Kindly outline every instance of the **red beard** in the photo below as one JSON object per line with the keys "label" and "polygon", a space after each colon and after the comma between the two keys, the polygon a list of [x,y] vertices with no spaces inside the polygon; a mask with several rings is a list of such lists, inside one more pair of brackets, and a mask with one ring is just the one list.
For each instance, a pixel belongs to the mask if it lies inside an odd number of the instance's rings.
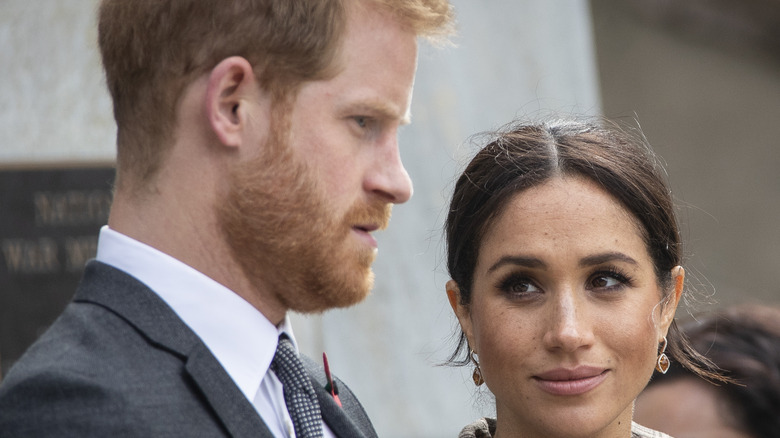
{"label": "red beard", "polygon": [[349,306],[364,300],[373,286],[373,274],[371,267],[375,257],[374,249],[358,244],[351,234],[353,225],[371,223],[386,227],[390,219],[391,204],[379,201],[369,204],[355,204],[341,217],[329,207],[326,196],[318,187],[315,179],[304,163],[294,158],[293,152],[280,135],[275,134],[260,157],[238,165],[231,173],[229,191],[224,202],[217,207],[218,221],[233,256],[259,295],[272,297],[288,309],[306,313],[319,312],[332,308]]}

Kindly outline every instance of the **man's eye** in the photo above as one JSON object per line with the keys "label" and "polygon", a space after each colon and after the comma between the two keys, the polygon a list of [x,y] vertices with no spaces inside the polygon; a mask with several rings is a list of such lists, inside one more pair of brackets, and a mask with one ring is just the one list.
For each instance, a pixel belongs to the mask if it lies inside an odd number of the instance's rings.
{"label": "man's eye", "polygon": [[363,128],[367,127],[368,123],[368,118],[363,116],[355,116],[354,119],[356,123],[359,127]]}

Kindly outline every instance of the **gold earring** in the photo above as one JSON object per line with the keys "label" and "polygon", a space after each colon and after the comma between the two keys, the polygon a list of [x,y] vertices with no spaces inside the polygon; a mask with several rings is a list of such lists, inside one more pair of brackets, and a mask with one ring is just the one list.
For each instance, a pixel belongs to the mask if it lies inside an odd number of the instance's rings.
{"label": "gold earring", "polygon": [[661,373],[666,374],[670,366],[670,361],[668,357],[665,353],[665,350],[667,346],[667,340],[665,336],[662,341],[660,349],[661,351],[658,357],[655,369]]}
{"label": "gold earring", "polygon": [[482,385],[484,382],[478,362],[474,356],[474,351],[469,348],[469,356],[471,360],[474,364],[475,368],[472,375],[473,380],[475,385],[478,386]]}

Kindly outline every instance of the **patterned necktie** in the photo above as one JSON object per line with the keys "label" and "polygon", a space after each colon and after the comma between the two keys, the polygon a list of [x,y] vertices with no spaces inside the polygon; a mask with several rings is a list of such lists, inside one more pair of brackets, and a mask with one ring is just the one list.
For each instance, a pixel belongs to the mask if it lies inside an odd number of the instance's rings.
{"label": "patterned necktie", "polygon": [[316,395],[306,372],[290,340],[286,335],[282,334],[279,338],[278,346],[271,367],[283,385],[284,398],[294,426],[296,438],[323,438],[321,413]]}

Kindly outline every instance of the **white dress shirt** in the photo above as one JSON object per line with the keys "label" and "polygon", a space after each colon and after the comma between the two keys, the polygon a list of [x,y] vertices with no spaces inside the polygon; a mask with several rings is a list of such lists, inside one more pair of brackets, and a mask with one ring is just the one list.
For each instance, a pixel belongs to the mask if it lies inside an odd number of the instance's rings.
{"label": "white dress shirt", "polygon": [[[279,335],[284,332],[289,336],[297,352],[298,347],[288,317],[277,328],[264,315],[242,298],[224,286],[184,263],[158,250],[104,226],[100,232],[96,259],[131,275],[146,285],[166,302],[183,321],[203,342],[216,358],[244,395],[254,406],[256,410],[275,437],[295,438],[293,424],[285,404],[281,383],[270,368],[276,349]],[[335,436],[323,421],[323,433],[326,438]]]}

